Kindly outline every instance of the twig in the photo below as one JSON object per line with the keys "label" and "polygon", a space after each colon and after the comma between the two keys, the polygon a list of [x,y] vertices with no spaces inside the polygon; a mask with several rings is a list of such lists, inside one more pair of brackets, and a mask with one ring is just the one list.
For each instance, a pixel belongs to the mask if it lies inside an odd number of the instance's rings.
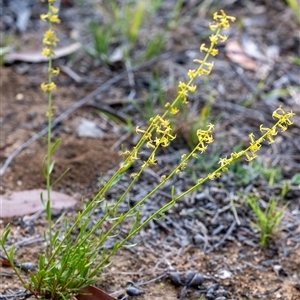
{"label": "twig", "polygon": [[219,248],[220,244],[221,246],[231,234],[233,231],[236,225],[237,224],[235,220],[234,220],[230,227],[226,233],[219,242],[214,245],[209,249],[205,252],[206,254],[211,252],[215,249]]}
{"label": "twig", "polygon": [[25,299],[31,296],[32,294],[30,292],[26,291],[20,291],[15,293],[9,294],[5,294],[7,295],[0,294],[0,300],[4,300],[12,298],[16,299],[17,298],[21,297]]}
{"label": "twig", "polygon": [[[81,107],[87,103],[100,93],[104,91],[122,79],[129,73],[125,71],[118,75],[117,75],[101,85],[92,92],[69,108],[64,112],[60,116],[53,120],[51,128],[53,129],[55,127],[64,119],[76,110]],[[13,160],[19,153],[48,132],[48,127],[46,127],[38,133],[33,136],[14,151],[11,153],[0,170],[0,176],[3,176],[6,170],[10,164]],[[151,65],[155,62],[169,58],[173,54],[169,52],[164,54],[157,58],[152,59],[141,65],[130,70],[133,72],[145,67],[147,67]]]}

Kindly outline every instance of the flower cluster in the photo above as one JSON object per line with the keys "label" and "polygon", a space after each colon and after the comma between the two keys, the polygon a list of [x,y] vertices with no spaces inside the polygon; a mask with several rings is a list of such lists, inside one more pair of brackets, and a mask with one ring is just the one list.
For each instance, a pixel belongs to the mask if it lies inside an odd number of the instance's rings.
{"label": "flower cluster", "polygon": [[59,19],[57,14],[58,12],[58,8],[54,7],[53,5],[55,1],[56,0],[48,0],[49,7],[48,12],[47,14],[43,14],[39,17],[44,21],[47,20],[52,23],[60,23],[60,19]]}
{"label": "flower cluster", "polygon": [[[187,83],[179,82],[178,88],[179,92],[178,93],[179,97],[184,104],[188,104],[187,97],[189,92],[195,92],[196,88],[192,83],[197,76],[208,75],[210,74],[212,69],[214,65],[213,62],[207,62],[209,56],[216,56],[218,53],[218,49],[214,48],[218,41],[224,42],[227,40],[227,36],[220,34],[221,29],[226,29],[230,28],[229,21],[235,22],[235,18],[231,16],[227,16],[225,12],[221,9],[221,14],[215,13],[213,18],[216,22],[212,24],[211,23],[210,28],[214,33],[210,37],[210,46],[208,47],[203,43],[200,48],[200,52],[207,52],[203,60],[198,59],[194,59],[194,62],[199,63],[200,65],[197,70],[189,70],[188,72],[189,82]],[[170,112],[174,113],[176,107],[174,103],[170,105]]]}
{"label": "flower cluster", "polygon": [[49,65],[48,70],[49,78],[48,83],[42,83],[41,86],[42,90],[46,93],[51,93],[56,87],[55,83],[52,82],[52,75],[58,75],[59,73],[59,69],[53,69],[52,66],[52,58],[54,54],[54,47],[57,45],[58,39],[53,29],[52,28],[52,24],[55,23],[60,23],[60,19],[58,17],[58,10],[59,9],[54,6],[55,0],[48,0],[48,12],[47,14],[43,14],[40,16],[41,20],[46,21],[47,21],[49,25],[49,29],[45,32],[42,43],[43,43],[44,47],[41,53],[49,59]]}
{"label": "flower cluster", "polygon": [[213,129],[214,131],[214,126],[213,124],[209,124],[207,130],[200,130],[202,129],[197,130],[198,143],[190,153],[191,154],[183,154],[181,157],[181,161],[179,165],[175,171],[177,174],[181,171],[183,171],[186,167],[188,160],[192,157],[196,158],[197,157],[197,153],[195,152],[199,151],[202,155],[207,149],[207,145],[211,143],[213,143],[214,140],[212,134]]}
{"label": "flower cluster", "polygon": [[53,49],[56,45],[58,41],[58,39],[55,34],[55,33],[52,28],[52,24],[55,23],[60,23],[60,19],[58,17],[58,8],[54,7],[54,0],[48,0],[48,12],[47,14],[43,14],[40,16],[43,21],[48,21],[49,25],[49,29],[45,32],[43,40],[43,45],[45,46],[42,52],[44,56],[49,57],[53,56],[54,52],[53,53]]}
{"label": "flower cluster", "polygon": [[284,132],[289,126],[293,124],[293,121],[290,119],[295,115],[292,111],[290,112],[286,112],[280,107],[274,111],[272,115],[274,119],[278,119],[277,123],[270,128],[265,127],[262,125],[260,126],[260,130],[263,134],[259,139],[255,140],[255,136],[252,132],[249,136],[250,140],[250,146],[245,150],[241,151],[237,153],[232,153],[230,158],[221,158],[219,162],[221,166],[221,171],[227,171],[227,166],[235,160],[241,157],[241,156],[245,156],[248,162],[256,158],[257,156],[257,152],[261,147],[262,141],[263,143],[266,139],[270,145],[275,142],[273,137],[277,135],[277,128],[279,128]]}

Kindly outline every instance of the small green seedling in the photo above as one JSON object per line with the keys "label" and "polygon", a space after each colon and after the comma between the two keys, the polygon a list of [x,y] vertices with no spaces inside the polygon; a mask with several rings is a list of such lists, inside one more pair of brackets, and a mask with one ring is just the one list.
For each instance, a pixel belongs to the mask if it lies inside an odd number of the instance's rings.
{"label": "small green seedling", "polygon": [[247,202],[255,215],[256,220],[252,223],[255,228],[259,231],[260,235],[260,246],[265,247],[273,236],[277,233],[280,226],[283,215],[287,205],[280,209],[278,207],[278,199],[274,198],[275,197],[270,198],[269,202],[263,210],[260,206],[260,201],[255,197],[249,197]]}

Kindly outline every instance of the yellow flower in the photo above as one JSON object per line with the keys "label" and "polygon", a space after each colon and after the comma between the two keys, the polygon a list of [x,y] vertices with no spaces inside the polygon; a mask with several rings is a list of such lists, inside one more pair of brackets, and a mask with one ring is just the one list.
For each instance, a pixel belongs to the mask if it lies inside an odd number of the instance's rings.
{"label": "yellow flower", "polygon": [[218,54],[218,49],[213,48],[208,52],[213,56],[219,55]]}
{"label": "yellow flower", "polygon": [[42,53],[42,55],[46,56],[44,57],[49,57],[53,55],[53,51],[48,48],[43,48]]}
{"label": "yellow flower", "polygon": [[48,18],[48,14],[41,14],[40,17],[41,20],[44,21]]}
{"label": "yellow flower", "polygon": [[52,15],[49,17],[49,21],[52,23],[56,23],[59,24],[60,22],[60,20],[57,15]]}
{"label": "yellow flower", "polygon": [[166,181],[164,180],[168,177],[166,175],[162,175],[161,177],[161,181]]}
{"label": "yellow flower", "polygon": [[131,173],[130,176],[131,178],[135,178],[139,175],[136,173]]}
{"label": "yellow flower", "polygon": [[213,34],[215,35],[211,35],[209,38],[212,44],[217,44],[219,37],[220,36]]}
{"label": "yellow flower", "polygon": [[200,52],[208,52],[209,50],[205,45],[205,43],[203,43],[200,47]]}
{"label": "yellow flower", "polygon": [[49,47],[53,47],[57,44],[58,40],[58,39],[55,34],[53,30],[50,29],[45,32],[43,40],[43,44]]}
{"label": "yellow flower", "polygon": [[195,70],[189,70],[188,73],[188,75],[190,79],[194,79],[196,76],[197,75]]}
{"label": "yellow flower", "polygon": [[[59,9],[55,7],[52,5],[50,5],[50,12],[53,14],[57,14],[59,10]],[[51,2],[49,1],[48,1],[49,3]]]}
{"label": "yellow flower", "polygon": [[209,26],[211,31],[216,31],[220,26],[218,23],[216,24],[210,24]]}
{"label": "yellow flower", "polygon": [[55,68],[51,68],[50,72],[54,75],[54,76],[59,75],[60,71],[60,69],[58,68],[53,69]]}
{"label": "yellow flower", "polygon": [[138,125],[136,128],[136,133],[143,133],[144,135],[145,131],[145,130],[140,129]]}
{"label": "yellow flower", "polygon": [[180,110],[176,107],[172,107],[170,111],[170,113],[174,115],[178,113],[179,111]]}
{"label": "yellow flower", "polygon": [[193,93],[194,92],[196,91],[196,85],[190,85],[192,86],[188,86],[188,90]]}
{"label": "yellow flower", "polygon": [[45,93],[49,93],[55,89],[56,88],[56,84],[53,82],[49,83],[43,83],[41,84],[41,88]]}

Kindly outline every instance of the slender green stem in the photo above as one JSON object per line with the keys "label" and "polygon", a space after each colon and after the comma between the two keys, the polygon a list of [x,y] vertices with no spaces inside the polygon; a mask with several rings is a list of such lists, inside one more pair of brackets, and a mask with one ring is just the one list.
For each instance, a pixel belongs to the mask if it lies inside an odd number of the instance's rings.
{"label": "slender green stem", "polygon": [[[46,210],[48,225],[48,236],[47,238],[49,239],[47,252],[48,258],[51,256],[52,252],[52,227],[51,204],[51,147],[52,125],[52,92],[51,90],[48,94],[48,108],[47,112],[48,120],[48,124],[47,147],[47,174],[46,179],[47,199]],[[48,62],[48,83],[52,83],[52,56],[50,56]],[[49,20],[48,25],[49,23],[49,29],[52,29],[52,24]],[[50,4],[48,1],[48,11],[50,11]]]}

